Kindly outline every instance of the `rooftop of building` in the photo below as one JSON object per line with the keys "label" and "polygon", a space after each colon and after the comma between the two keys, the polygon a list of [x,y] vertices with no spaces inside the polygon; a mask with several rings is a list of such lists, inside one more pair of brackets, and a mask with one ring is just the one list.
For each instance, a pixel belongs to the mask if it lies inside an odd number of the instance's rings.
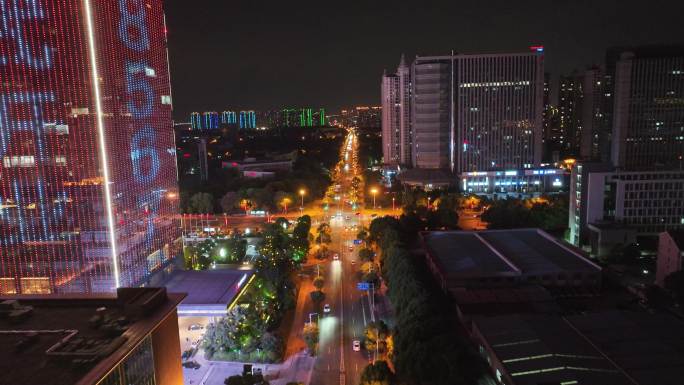
{"label": "rooftop of building", "polygon": [[588,341],[580,336],[568,321],[562,317],[541,315],[508,315],[495,317],[476,317],[473,321],[475,327],[497,359],[504,367],[516,385],[559,384],[571,384],[634,385],[627,376]]}
{"label": "rooftop of building", "polygon": [[168,294],[164,288],[121,288],[116,295],[94,295],[22,296],[0,297],[0,351],[0,384],[86,384],[95,383],[104,377],[114,367],[146,336],[173,311],[183,298],[184,294]]}
{"label": "rooftop of building", "polygon": [[610,311],[568,316],[567,320],[580,334],[610,359],[640,385],[674,385],[681,384],[684,377],[684,322],[669,314],[659,313],[616,311]]}
{"label": "rooftop of building", "polygon": [[515,229],[511,230],[493,230],[473,232],[469,231],[443,231],[423,232],[422,236],[427,250],[436,261],[445,275],[455,277],[495,276],[535,275],[564,272],[600,272],[600,267],[591,262],[569,245],[565,244],[539,229]]}
{"label": "rooftop of building", "polygon": [[245,287],[253,273],[251,269],[225,269],[221,268],[201,271],[187,270],[176,270],[166,283],[166,288],[171,292],[187,293],[187,295],[180,305],[178,311],[179,315],[206,315],[216,312],[223,313]]}

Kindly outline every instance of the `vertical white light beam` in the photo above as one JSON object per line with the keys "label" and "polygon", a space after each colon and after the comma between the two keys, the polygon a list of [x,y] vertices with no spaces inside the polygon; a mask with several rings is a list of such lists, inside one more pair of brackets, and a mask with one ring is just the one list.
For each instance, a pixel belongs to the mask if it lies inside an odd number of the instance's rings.
{"label": "vertical white light beam", "polygon": [[114,224],[110,186],[110,179],[108,167],[108,161],[105,143],[105,136],[99,82],[99,76],[96,58],[96,50],[90,0],[84,0],[83,2],[86,15],[86,22],[88,37],[88,46],[93,86],[94,91],[99,147],[104,179],[104,187],[107,218],[112,255],[112,260],[114,271],[115,284],[116,288],[120,287],[120,282],[118,260],[116,248],[116,240]]}

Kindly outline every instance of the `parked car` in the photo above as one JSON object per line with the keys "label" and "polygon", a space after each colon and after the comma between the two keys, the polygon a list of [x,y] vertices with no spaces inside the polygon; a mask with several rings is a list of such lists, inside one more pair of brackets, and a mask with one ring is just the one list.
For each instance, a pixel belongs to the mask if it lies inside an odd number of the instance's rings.
{"label": "parked car", "polygon": [[330,313],[331,309],[330,305],[329,304],[325,304],[323,308],[323,312],[326,313]]}
{"label": "parked car", "polygon": [[353,351],[355,351],[357,352],[361,350],[361,345],[359,340],[353,340],[352,347],[353,347]]}
{"label": "parked car", "polygon": [[190,331],[201,330],[205,328],[201,325],[197,324],[192,324],[188,326],[188,330]]}
{"label": "parked car", "polygon": [[333,260],[339,260],[339,254],[337,253],[336,252],[333,256]]}

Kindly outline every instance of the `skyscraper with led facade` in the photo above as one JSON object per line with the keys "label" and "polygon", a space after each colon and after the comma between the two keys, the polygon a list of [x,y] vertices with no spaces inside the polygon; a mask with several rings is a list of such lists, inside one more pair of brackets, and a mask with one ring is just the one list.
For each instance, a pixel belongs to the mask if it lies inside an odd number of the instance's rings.
{"label": "skyscraper with led facade", "polygon": [[179,236],[177,186],[164,16],[160,0],[0,0],[0,294],[25,294],[110,292],[121,286],[136,286],[147,283],[168,266],[177,254]]}

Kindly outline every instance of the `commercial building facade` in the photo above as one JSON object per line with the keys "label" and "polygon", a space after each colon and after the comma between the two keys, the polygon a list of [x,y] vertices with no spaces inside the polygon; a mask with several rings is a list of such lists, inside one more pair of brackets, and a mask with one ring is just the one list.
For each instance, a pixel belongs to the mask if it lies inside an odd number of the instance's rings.
{"label": "commercial building facade", "polygon": [[546,168],[542,169],[531,169],[496,171],[482,171],[468,172],[460,174],[461,184],[461,191],[464,193],[482,195],[501,198],[513,197],[526,198],[538,196],[545,194],[555,194],[567,192],[569,188],[570,173],[567,169]]}
{"label": "commercial building facade", "polygon": [[410,109],[383,115],[388,119],[399,119],[400,147],[410,143],[410,151],[400,150],[401,156],[410,157],[412,167],[420,169],[441,169],[457,174],[467,172],[497,169],[518,169],[531,168],[540,164],[542,152],[542,121],[544,89],[543,48],[535,47],[530,52],[506,54],[456,54],[444,56],[418,56],[411,65],[409,74],[402,62],[393,81],[394,89],[399,88],[396,98],[402,107],[410,104]]}
{"label": "commercial building facade", "polygon": [[627,169],[681,169],[684,156],[684,47],[637,47],[628,49],[614,49],[609,56],[608,68],[614,69],[614,103],[612,112],[613,128],[611,156],[612,162],[616,167]]}
{"label": "commercial building facade", "polygon": [[93,1],[66,0],[58,2],[2,2],[3,32],[0,36],[0,235],[0,294],[32,294],[78,292],[110,292],[121,286],[136,286],[150,281],[152,275],[168,266],[178,253],[180,235],[176,165],[164,19],[161,1],[134,4],[123,0]]}
{"label": "commercial building facade", "polygon": [[[590,245],[590,224],[610,223],[616,224],[635,231],[637,235],[649,235],[654,236],[663,231],[684,227],[684,170],[660,171],[620,171],[607,164],[585,163],[578,163],[573,169],[571,176],[569,219],[570,241],[577,246]],[[598,227],[593,231],[599,231]]]}

